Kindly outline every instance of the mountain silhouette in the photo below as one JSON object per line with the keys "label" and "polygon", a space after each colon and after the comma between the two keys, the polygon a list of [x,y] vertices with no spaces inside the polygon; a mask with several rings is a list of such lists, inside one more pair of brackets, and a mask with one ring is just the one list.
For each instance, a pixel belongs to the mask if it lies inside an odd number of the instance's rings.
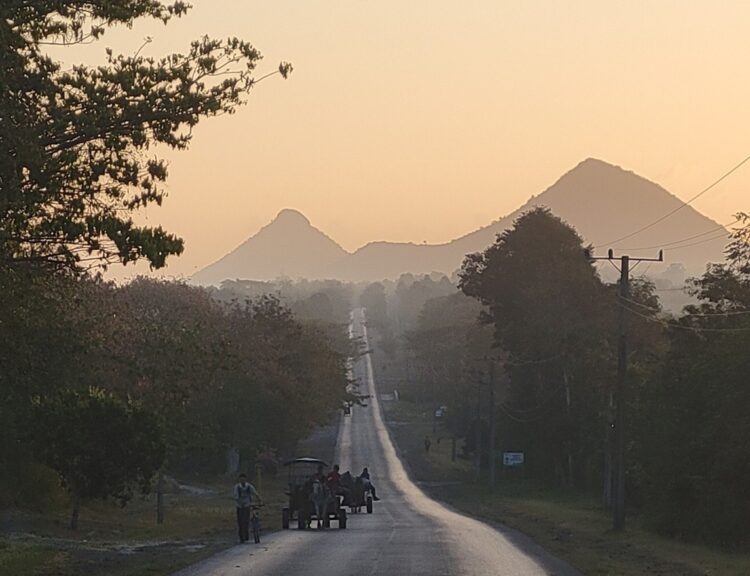
{"label": "mountain silhouette", "polygon": [[[403,273],[424,274],[434,272],[452,273],[459,267],[466,254],[481,251],[494,242],[497,235],[512,226],[515,219],[524,212],[536,206],[544,206],[576,228],[586,242],[602,252],[611,247],[618,253],[625,251],[634,256],[643,255],[654,256],[663,245],[666,262],[681,263],[690,273],[699,274],[708,262],[721,262],[726,239],[719,224],[703,215],[657,184],[626,170],[597,159],[587,159],[561,177],[557,182],[510,214],[480,229],[447,243],[432,245],[410,243],[372,242],[349,254],[323,233],[311,226],[308,220],[298,212],[285,210],[270,224],[231,253],[197,274],[193,280],[202,284],[217,283],[226,278],[271,279],[281,276],[313,278],[333,278],[355,281],[396,278]],[[658,218],[673,211],[670,217],[628,239],[612,244],[616,240],[649,225]],[[676,242],[700,234],[692,241]]]}
{"label": "mountain silhouette", "polygon": [[296,210],[283,209],[273,221],[221,259],[201,270],[192,277],[192,281],[201,284],[219,284],[226,279],[272,279],[284,276],[292,278],[302,277],[312,279],[322,278],[334,265],[349,255],[343,248],[322,232],[314,227],[305,216]]}

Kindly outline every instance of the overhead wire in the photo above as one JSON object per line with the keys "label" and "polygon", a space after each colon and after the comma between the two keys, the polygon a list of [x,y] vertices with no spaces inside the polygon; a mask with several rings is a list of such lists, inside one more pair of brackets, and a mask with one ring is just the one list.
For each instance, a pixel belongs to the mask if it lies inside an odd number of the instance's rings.
{"label": "overhead wire", "polygon": [[689,199],[660,217],[646,225],[641,227],[630,233],[611,241],[605,243],[602,245],[615,245],[622,241],[637,235],[644,231],[649,229],[665,220],[677,212],[689,205],[694,201],[711,190],[743,166],[750,161],[750,155],[749,155],[722,175],[716,180]]}
{"label": "overhead wire", "polygon": [[711,332],[712,333],[727,333],[750,332],[750,327],[746,328],[722,328],[700,327],[689,326],[649,316],[627,306],[623,305],[623,309],[650,322],[661,324],[663,327],[680,329],[690,331],[697,333]]}
{"label": "overhead wire", "polygon": [[[750,315],[750,310],[734,310],[735,311],[705,313],[693,312],[684,313],[681,317],[718,317],[739,316]],[[650,311],[658,313],[662,313],[662,310],[634,300],[619,296],[618,298],[623,301]]]}
{"label": "overhead wire", "polygon": [[619,250],[628,250],[632,251],[656,249],[663,248],[679,244],[721,231],[728,234],[730,233],[727,229],[728,226],[732,226],[740,220],[739,218],[735,218],[730,222],[723,225],[719,225],[707,231],[677,240],[656,245],[635,247],[623,247]]}
{"label": "overhead wire", "polygon": [[698,241],[687,244],[682,245],[673,247],[668,250],[672,251],[672,252],[695,246],[716,240],[717,240],[723,237],[728,238],[730,233],[725,232],[712,237],[711,237]]}

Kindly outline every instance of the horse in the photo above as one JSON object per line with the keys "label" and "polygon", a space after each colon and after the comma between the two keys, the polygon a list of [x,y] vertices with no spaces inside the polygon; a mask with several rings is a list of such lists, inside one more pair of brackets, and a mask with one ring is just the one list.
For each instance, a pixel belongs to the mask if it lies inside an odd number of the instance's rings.
{"label": "horse", "polygon": [[325,483],[315,478],[312,483],[312,489],[310,495],[310,500],[314,507],[317,520],[317,527],[319,528],[326,523],[330,499],[331,495],[329,490]]}
{"label": "horse", "polygon": [[359,513],[363,505],[365,505],[365,495],[368,490],[362,478],[353,476],[348,471],[341,476],[341,484],[345,491],[345,500],[344,504],[350,506],[352,512]]}

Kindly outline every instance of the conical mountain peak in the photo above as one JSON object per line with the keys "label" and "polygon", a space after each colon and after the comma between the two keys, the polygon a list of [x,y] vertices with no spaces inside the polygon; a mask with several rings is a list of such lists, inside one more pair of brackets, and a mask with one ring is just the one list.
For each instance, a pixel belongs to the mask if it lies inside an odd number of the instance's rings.
{"label": "conical mountain peak", "polygon": [[309,219],[299,211],[294,209],[288,208],[281,210],[271,224],[281,224],[287,226],[311,226]]}
{"label": "conical mountain peak", "polygon": [[299,211],[292,209],[284,209],[279,212],[276,218],[224,257],[197,273],[192,279],[196,282],[206,284],[219,284],[226,279],[271,279],[280,277],[301,278],[318,278],[326,276],[327,271],[349,254],[328,236],[318,229]]}
{"label": "conical mountain peak", "polygon": [[[633,255],[653,255],[661,245],[669,246],[664,253],[670,262],[682,262],[692,273],[700,273],[708,262],[722,262],[726,237],[721,234],[683,245],[677,240],[695,235],[701,236],[719,229],[719,224],[707,218],[659,185],[633,172],[596,158],[587,158],[561,176],[556,182],[513,212],[480,229],[447,243],[438,245],[419,245],[411,243],[372,242],[351,254],[318,229],[299,210],[282,209],[274,220],[227,255],[194,276],[194,281],[205,284],[218,283],[227,278],[270,279],[278,277],[335,278],[345,280],[369,280],[398,277],[402,273],[422,274],[437,271],[449,274],[459,267],[466,254],[482,251],[494,242],[497,235],[512,226],[517,217],[536,206],[545,206],[576,228],[586,242],[596,246],[626,250]],[[655,218],[664,214],[674,214],[656,226],[649,226]],[[642,229],[636,236],[621,245],[615,240]]]}

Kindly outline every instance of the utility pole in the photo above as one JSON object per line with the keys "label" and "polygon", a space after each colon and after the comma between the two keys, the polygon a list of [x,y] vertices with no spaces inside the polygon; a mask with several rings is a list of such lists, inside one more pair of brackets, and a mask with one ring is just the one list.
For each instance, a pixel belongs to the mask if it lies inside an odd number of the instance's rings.
{"label": "utility pole", "polygon": [[613,507],[613,529],[618,530],[623,530],[625,521],[625,456],[624,411],[627,365],[627,319],[624,302],[629,299],[630,265],[630,256],[621,256],[621,263],[619,293],[621,300],[619,308],[618,329],[618,347],[617,380],[615,391],[615,446],[614,471],[615,489]]}
{"label": "utility pole", "polygon": [[[628,328],[625,303],[629,300],[630,292],[630,262],[663,262],[663,251],[659,250],[658,258],[632,258],[626,255],[620,257],[619,307],[618,330],[618,355],[616,384],[613,395],[615,416],[614,421],[614,453],[611,458],[613,486],[613,528],[617,531],[623,530],[625,525],[625,419],[624,412],[626,403],[627,353],[627,344]],[[589,260],[616,260],[611,248],[606,257],[594,257],[588,253]]]}
{"label": "utility pole", "polygon": [[494,491],[496,478],[496,448],[495,444],[496,428],[495,390],[494,359],[489,359],[489,394],[490,398],[489,407],[490,411],[489,418],[489,455],[490,491]]}
{"label": "utility pole", "polygon": [[475,452],[476,480],[480,482],[481,476],[481,378],[477,383],[477,403],[475,440],[476,444]]}

